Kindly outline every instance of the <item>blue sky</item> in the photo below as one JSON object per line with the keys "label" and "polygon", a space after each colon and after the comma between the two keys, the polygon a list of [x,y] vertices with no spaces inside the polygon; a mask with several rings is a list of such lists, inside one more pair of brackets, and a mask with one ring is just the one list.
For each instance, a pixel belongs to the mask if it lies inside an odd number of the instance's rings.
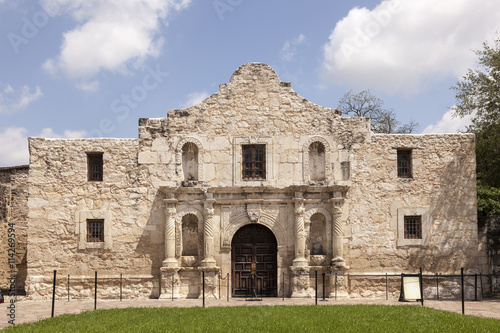
{"label": "blue sky", "polygon": [[450,118],[450,109],[455,101],[453,91],[449,89],[468,69],[476,67],[476,57],[472,50],[479,49],[484,41],[493,41],[500,29],[500,3],[496,0],[419,0],[354,1],[184,0],[0,0],[0,167],[28,163],[27,136],[76,138],[80,137],[136,138],[138,117],[166,117],[166,110],[190,106],[218,91],[219,84],[228,82],[233,72],[246,62],[264,62],[274,68],[282,81],[291,82],[295,91],[312,102],[328,107],[336,107],[341,97],[351,88],[356,92],[367,89],[384,100],[386,107],[394,110],[400,121],[407,122],[412,119],[420,123],[419,132],[427,133],[454,132],[465,127],[469,120]]}

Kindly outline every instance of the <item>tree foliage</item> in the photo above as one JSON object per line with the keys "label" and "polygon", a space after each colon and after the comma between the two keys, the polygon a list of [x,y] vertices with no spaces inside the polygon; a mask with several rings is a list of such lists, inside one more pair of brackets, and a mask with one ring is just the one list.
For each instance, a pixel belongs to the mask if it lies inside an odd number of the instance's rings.
{"label": "tree foliage", "polygon": [[418,127],[418,123],[412,120],[410,123],[401,125],[401,124],[396,118],[394,111],[389,109],[385,109],[383,100],[371,94],[369,90],[364,90],[356,94],[351,89],[341,99],[338,104],[338,108],[345,114],[350,116],[371,118],[371,130],[375,133],[391,134],[392,133],[407,134],[414,133]]}
{"label": "tree foliage", "polygon": [[461,117],[472,115],[471,125],[467,127],[467,132],[476,134],[476,156],[478,184],[478,216],[500,215],[500,39],[496,38],[491,46],[488,42],[483,42],[483,49],[474,51],[478,57],[478,69],[470,69],[453,88],[456,92],[456,105],[453,109],[455,116]]}
{"label": "tree foliage", "polygon": [[456,92],[457,105],[453,109],[455,116],[462,117],[466,115],[473,115],[472,120],[472,124],[467,128],[467,132],[476,134],[476,148],[477,170],[478,178],[486,185],[500,187],[500,73],[500,39],[496,38],[492,47],[487,42],[483,43],[483,49],[474,51],[478,56],[478,69],[470,69],[453,88]]}

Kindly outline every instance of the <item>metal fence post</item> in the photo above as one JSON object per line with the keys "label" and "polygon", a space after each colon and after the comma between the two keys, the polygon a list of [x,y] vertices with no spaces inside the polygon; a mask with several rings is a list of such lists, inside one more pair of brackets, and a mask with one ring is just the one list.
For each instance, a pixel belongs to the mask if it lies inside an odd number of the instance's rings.
{"label": "metal fence post", "polygon": [[122,273],[120,273],[120,301],[122,301]]}
{"label": "metal fence post", "polygon": [[206,271],[202,270],[202,286],[203,302],[203,306],[205,309],[205,272]]}
{"label": "metal fence post", "polygon": [[219,297],[220,300],[221,298],[221,275],[219,272],[218,279],[219,277],[218,281]]}
{"label": "metal fence post", "polygon": [[335,300],[337,300],[337,273],[335,273]]}
{"label": "metal fence post", "polygon": [[67,291],[68,289],[68,303],[70,300],[70,276],[68,273]]}
{"label": "metal fence post", "polygon": [[481,299],[484,299],[483,290],[483,284],[482,277],[482,273],[480,273],[480,285],[481,295]]}
{"label": "metal fence post", "polygon": [[464,270],[462,266],[461,271],[461,288],[462,304],[462,314],[464,314]]}
{"label": "metal fence post", "polygon": [[97,271],[95,271],[95,283],[94,290],[95,288],[94,303],[94,310],[96,310],[97,298]]}
{"label": "metal fence post", "polygon": [[51,317],[54,317],[55,300],[55,296],[56,280],[57,270],[54,270],[53,283],[52,300],[52,306],[51,313]]}
{"label": "metal fence post", "polygon": [[227,293],[227,302],[229,302],[229,274],[228,272],[226,277]]}
{"label": "metal fence post", "polygon": [[385,280],[386,294],[386,300],[388,300],[388,276],[386,272]]}
{"label": "metal fence post", "polygon": [[174,298],[174,275],[172,275],[171,282],[171,299],[173,302]]}
{"label": "metal fence post", "polygon": [[285,293],[285,273],[282,273],[282,301],[284,301]]}
{"label": "metal fence post", "polygon": [[475,275],[475,301],[476,301],[478,300],[477,295],[477,272]]}
{"label": "metal fence post", "polygon": [[317,295],[318,297],[317,286],[318,283],[317,278],[317,269],[315,272],[315,305],[317,305],[317,297],[318,299]]}
{"label": "metal fence post", "polygon": [[325,285],[325,272],[323,272],[322,275],[322,284],[323,288],[322,288],[323,290],[322,291],[323,295],[322,300],[325,301],[325,288],[326,290]]}
{"label": "metal fence post", "polygon": [[436,273],[436,295],[438,301],[439,299],[439,273]]}

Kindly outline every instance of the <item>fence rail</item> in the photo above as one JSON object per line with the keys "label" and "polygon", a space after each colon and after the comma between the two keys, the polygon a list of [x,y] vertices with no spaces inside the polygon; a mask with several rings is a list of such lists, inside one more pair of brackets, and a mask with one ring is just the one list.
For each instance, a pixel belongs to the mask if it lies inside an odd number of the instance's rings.
{"label": "fence rail", "polygon": [[[330,273],[315,270],[308,273],[283,273],[276,277],[273,283],[276,287],[276,297],[281,296],[283,301],[292,295],[292,278],[307,275],[312,279],[311,283],[314,287],[314,300],[316,305],[319,299],[326,302],[326,298],[336,300],[339,292],[342,288],[346,289],[347,297],[352,297],[357,280],[363,280],[370,279],[372,284],[376,286],[377,291],[385,291],[386,300],[399,294],[403,274],[390,273],[378,274],[356,274]],[[37,292],[47,295],[52,294],[52,316],[54,316],[54,303],[56,299],[65,299],[69,302],[80,294],[79,299],[86,298],[94,298],[94,309],[97,309],[97,298],[123,300],[123,293],[124,281],[128,285],[127,290],[129,291],[138,285],[137,281],[144,280],[144,277],[127,277],[122,274],[115,276],[99,276],[97,270],[93,278],[77,276],[72,278],[69,274],[58,278],[55,270],[52,286],[47,283],[45,288],[36,288]],[[462,274],[420,274],[422,281],[423,289],[429,292],[422,298],[439,300],[461,298],[463,303],[465,299],[465,290],[467,287],[470,295],[473,287],[473,297],[468,297],[469,300],[477,301],[493,294],[493,281],[497,282],[500,275],[496,274]],[[205,271],[202,269],[199,284],[192,284],[187,287],[196,289],[205,307],[205,299],[210,296],[216,299],[223,299],[222,290],[226,293],[226,299],[228,303],[231,297],[230,289],[232,285],[230,274],[212,276],[211,285],[207,289]],[[173,274],[158,279],[157,287],[151,280],[150,298],[154,298],[164,291],[170,293],[169,297],[172,301],[179,296],[175,294],[174,288],[180,277]],[[461,297],[447,297],[442,295],[443,286],[451,283],[455,288],[460,287]],[[485,278],[490,289],[489,293],[485,291],[484,284]],[[117,284],[119,291],[118,295],[114,294]],[[354,286],[346,288],[346,281]],[[429,294],[433,289],[436,293]],[[330,294],[326,293],[328,287]],[[162,286],[162,282],[168,285]]]}

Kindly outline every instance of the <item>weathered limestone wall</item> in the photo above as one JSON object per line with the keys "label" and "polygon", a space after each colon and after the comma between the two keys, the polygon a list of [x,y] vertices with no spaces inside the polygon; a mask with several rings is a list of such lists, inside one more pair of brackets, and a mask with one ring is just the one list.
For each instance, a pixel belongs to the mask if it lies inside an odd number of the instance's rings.
{"label": "weathered limestone wall", "polygon": [[[465,268],[467,272],[488,273],[486,253],[480,252],[477,234],[475,164],[474,136],[466,134],[447,135],[373,135],[371,141],[363,145],[353,146],[352,159],[350,199],[345,210],[347,223],[351,235],[348,241],[349,265],[354,270],[364,272],[397,272],[401,270],[417,270],[421,266],[426,273],[460,272],[460,266]],[[423,239],[421,245],[399,245],[402,236],[398,230],[403,215],[417,215],[422,213],[423,229]],[[397,178],[397,148],[412,148],[413,178]]]}
{"label": "weathered limestone wall", "polygon": [[[155,284],[158,293],[159,266],[163,256],[163,237],[164,214],[155,189],[142,186],[143,170],[137,166],[137,156],[138,142],[132,139],[96,139],[50,140],[38,138],[29,139],[31,156],[29,193],[28,266],[27,293],[36,297],[50,295],[53,270],[57,270],[59,275],[82,279],[93,279],[95,270],[99,272],[99,278],[107,279],[119,277],[120,273],[132,278],[149,281],[151,285]],[[104,244],[90,243],[85,242],[85,218],[104,218],[111,236]],[[103,152],[103,182],[87,181],[87,152]],[[154,288],[143,288],[141,296],[149,296],[155,292]],[[116,279],[115,286],[119,286]]]}
{"label": "weathered limestone wall", "polygon": [[[27,206],[28,194],[27,183],[29,166],[12,167],[0,168],[0,273],[0,286],[4,291],[8,291],[11,287],[10,279],[13,275],[12,271],[17,271],[16,289],[20,293],[24,292],[26,273],[26,258],[27,218],[28,210]],[[16,269],[12,270],[10,264],[9,259],[15,258],[15,265]],[[15,240],[15,245],[10,247],[9,237]]]}

